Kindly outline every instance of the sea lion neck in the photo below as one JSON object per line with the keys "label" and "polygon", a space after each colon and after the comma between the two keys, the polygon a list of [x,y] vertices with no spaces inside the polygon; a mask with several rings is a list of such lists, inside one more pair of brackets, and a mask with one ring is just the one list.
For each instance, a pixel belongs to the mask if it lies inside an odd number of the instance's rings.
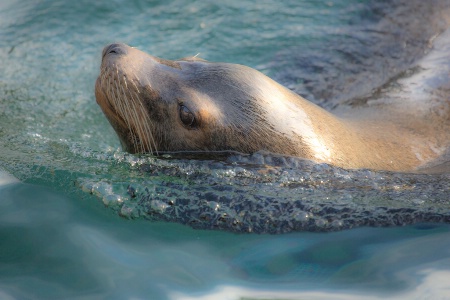
{"label": "sea lion neck", "polygon": [[[395,120],[386,119],[384,122],[378,118],[376,110],[371,112],[354,110],[352,116],[344,118],[339,117],[308,101],[275,82],[272,86],[277,86],[284,98],[275,102],[280,104],[272,107],[278,109],[277,114],[287,116],[277,125],[291,130],[283,132],[290,135],[290,139],[297,137],[302,140],[301,147],[308,149],[300,156],[319,162],[329,163],[347,168],[368,168],[380,170],[409,171],[417,167],[420,162],[414,150],[414,145],[401,136],[411,136],[407,129],[395,126]],[[289,120],[298,120],[295,126],[288,124],[289,116],[296,116]],[[396,158],[402,157],[401,162]],[[279,109],[284,105],[285,109]],[[286,111],[291,111],[287,115]]]}

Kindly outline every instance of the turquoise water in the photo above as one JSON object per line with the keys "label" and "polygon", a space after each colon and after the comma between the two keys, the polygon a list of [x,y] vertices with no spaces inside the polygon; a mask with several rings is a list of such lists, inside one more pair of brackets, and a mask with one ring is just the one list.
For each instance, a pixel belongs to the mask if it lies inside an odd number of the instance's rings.
{"label": "turquoise water", "polygon": [[[311,298],[373,299],[390,297],[401,299],[448,298],[450,227],[442,224],[425,224],[388,228],[362,228],[324,233],[304,232],[300,230],[331,230],[369,225],[398,225],[414,223],[405,212],[416,208],[423,220],[446,221],[449,215],[449,175],[410,175],[343,170],[296,161],[281,165],[281,172],[258,178],[258,169],[242,157],[224,161],[168,160],[128,155],[120,151],[117,138],[95,102],[93,91],[103,45],[117,41],[125,42],[158,56],[171,59],[198,54],[208,60],[241,63],[258,69],[322,106],[331,107],[363,97],[407,69],[430,49],[430,40],[447,26],[444,16],[448,10],[449,1],[434,1],[427,6],[418,1],[343,1],[226,1],[219,3],[203,1],[1,1],[0,6],[0,128],[0,214],[0,298],[15,299],[107,298],[112,299],[288,299]],[[222,226],[225,230],[195,230],[190,227],[215,227],[197,216],[208,207],[214,211],[218,196],[229,195],[253,203],[263,194],[275,205],[261,207],[265,217],[280,204],[305,196],[302,214],[295,214],[300,227],[282,224],[274,229],[259,224]],[[187,201],[176,216],[168,214],[167,199]],[[244,224],[235,205],[230,204],[226,213]],[[229,233],[249,230],[263,232],[292,232],[280,235]],[[270,158],[255,155],[252,162],[269,162]],[[129,184],[136,192],[139,200],[132,199]],[[306,168],[302,171],[292,170],[292,163]],[[271,220],[280,221],[284,216],[274,214]],[[21,181],[8,179],[7,172]],[[387,215],[388,223],[378,223]],[[220,189],[209,190],[211,183]]]}
{"label": "turquoise water", "polygon": [[380,299],[388,295],[390,299],[445,299],[449,297],[448,280],[450,273],[450,227],[442,225],[426,225],[391,228],[366,228],[330,233],[294,233],[282,235],[254,235],[190,229],[186,226],[166,222],[131,221],[119,218],[98,202],[76,196],[68,197],[51,189],[23,183],[14,183],[1,188],[0,219],[1,252],[0,257],[0,298],[5,299],[242,299],[321,299]]}

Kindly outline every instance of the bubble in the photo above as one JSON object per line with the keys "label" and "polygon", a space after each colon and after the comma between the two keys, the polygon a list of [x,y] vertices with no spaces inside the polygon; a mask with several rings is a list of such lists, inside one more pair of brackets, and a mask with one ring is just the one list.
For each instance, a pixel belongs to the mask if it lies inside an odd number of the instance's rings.
{"label": "bubble", "polygon": [[210,201],[209,203],[208,201],[208,206],[215,211],[216,211],[220,209],[220,204],[214,201]]}
{"label": "bubble", "polygon": [[411,202],[418,205],[421,205],[425,203],[425,201],[421,199],[412,199]]}
{"label": "bubble", "polygon": [[107,207],[114,206],[118,206],[123,203],[124,199],[123,200],[122,196],[114,194],[110,194],[103,197],[102,200],[105,206],[109,206]]}
{"label": "bubble", "polygon": [[328,221],[324,219],[318,219],[315,221],[315,225],[318,227],[322,228],[327,226],[328,225]]}
{"label": "bubble", "polygon": [[151,200],[150,202],[150,206],[153,211],[155,212],[162,213],[166,210],[168,206],[169,205],[164,202],[159,200]]}
{"label": "bubble", "polygon": [[115,152],[113,156],[114,158],[115,159],[119,161],[122,161],[124,158],[124,154],[120,152]]}
{"label": "bubble", "polygon": [[124,159],[128,164],[129,162],[130,166],[134,167],[139,162],[139,158],[136,157],[132,155],[128,155],[124,157]]}
{"label": "bubble", "polygon": [[112,194],[112,186],[109,184],[105,182],[101,182],[94,184],[92,187],[92,193],[97,196],[102,198],[105,195]]}
{"label": "bubble", "polygon": [[305,222],[309,220],[311,216],[310,215],[309,213],[302,211],[298,212],[296,212],[293,217],[293,219],[298,221]]}
{"label": "bubble", "polygon": [[134,219],[139,217],[139,212],[137,208],[136,209],[136,204],[127,202],[129,203],[124,203],[121,208],[119,214],[121,216],[128,219]]}
{"label": "bubble", "polygon": [[330,226],[336,229],[340,229],[339,228],[343,227],[343,225],[344,225],[342,220],[333,220],[330,225],[332,225]]}

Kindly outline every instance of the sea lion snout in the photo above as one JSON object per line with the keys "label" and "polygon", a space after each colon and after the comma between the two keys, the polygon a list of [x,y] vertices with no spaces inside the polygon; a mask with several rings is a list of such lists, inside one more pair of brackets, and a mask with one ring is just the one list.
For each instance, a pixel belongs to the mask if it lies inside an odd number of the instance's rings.
{"label": "sea lion snout", "polygon": [[122,43],[114,43],[109,45],[105,46],[102,52],[102,59],[104,59],[107,55],[112,54],[120,55],[121,54],[123,55],[128,53],[127,47],[128,48],[130,47]]}

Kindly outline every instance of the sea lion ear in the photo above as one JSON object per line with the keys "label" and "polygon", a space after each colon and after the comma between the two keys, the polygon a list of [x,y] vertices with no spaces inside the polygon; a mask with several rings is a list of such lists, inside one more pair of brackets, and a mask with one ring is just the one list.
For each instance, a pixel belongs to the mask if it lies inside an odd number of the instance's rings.
{"label": "sea lion ear", "polygon": [[185,57],[178,60],[181,61],[195,61],[206,62],[208,61],[197,56],[200,54],[197,54],[197,55],[189,57]]}

